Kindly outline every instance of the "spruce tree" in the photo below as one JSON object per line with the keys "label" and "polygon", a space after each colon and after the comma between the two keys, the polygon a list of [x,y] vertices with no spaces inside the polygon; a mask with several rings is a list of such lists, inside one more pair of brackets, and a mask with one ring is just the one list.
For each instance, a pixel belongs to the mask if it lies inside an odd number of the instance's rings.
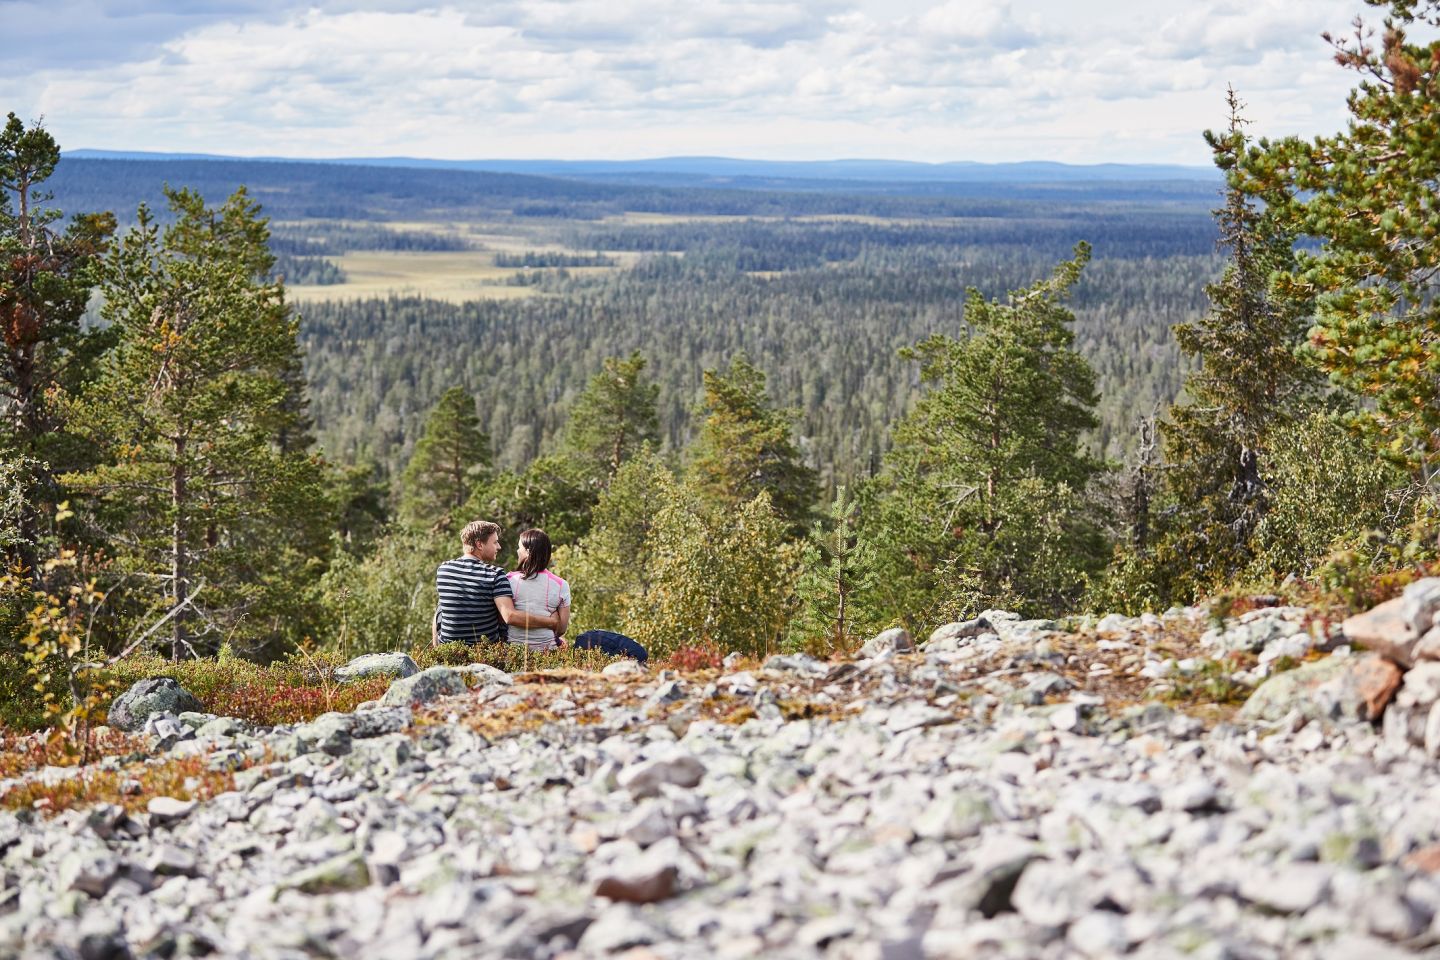
{"label": "spruce tree", "polygon": [[427,418],[423,432],[401,477],[401,498],[398,511],[401,521],[413,527],[426,528],[461,525],[458,515],[478,485],[485,480],[489,462],[490,439],[481,429],[474,399],[463,387],[452,387],[443,394]]}
{"label": "spruce tree", "polygon": [[698,490],[712,503],[735,507],[765,492],[792,537],[802,537],[808,528],[818,494],[817,473],[804,462],[793,438],[796,413],[771,407],[765,390],[766,376],[742,354],[734,357],[727,371],[709,370],[704,372],[704,400],[699,412],[704,417],[689,472]]}
{"label": "spruce tree", "polygon": [[58,397],[79,388],[93,371],[95,359],[111,339],[107,331],[83,330],[81,322],[94,286],[98,283],[103,256],[116,223],[110,213],[74,217],[64,230],[57,228],[63,214],[49,205],[51,196],[42,188],[60,161],[60,149],[51,135],[38,124],[27,128],[13,112],[0,132],[0,424],[0,456],[18,470],[13,478],[18,498],[14,515],[15,531],[0,548],[0,555],[36,573],[35,546],[49,508],[64,497],[54,481],[58,473],[89,464],[89,452],[65,430],[65,418]]}
{"label": "spruce tree", "polygon": [[875,546],[861,535],[858,525],[858,503],[841,486],[822,520],[816,522],[804,544],[795,591],[798,609],[789,626],[789,646],[810,650],[827,655],[851,651],[858,645],[871,625],[860,602],[861,595],[875,585]]}
{"label": "spruce tree", "polygon": [[961,340],[938,333],[903,353],[921,364],[921,381],[931,388],[896,428],[896,440],[880,479],[865,492],[865,529],[880,551],[880,585],[912,627],[996,604],[1053,613],[1073,602],[1104,545],[1090,508],[1081,495],[1103,464],[1085,450],[1084,434],[1096,425],[1094,377],[1087,363],[1073,347],[1072,315],[1063,303],[1089,257],[1089,246],[1081,243],[1073,260],[1059,264],[1052,277],[1011,295],[1003,304],[970,289],[963,318],[969,330]]}
{"label": "spruce tree", "polygon": [[94,497],[92,519],[109,537],[131,594],[170,608],[169,633],[172,657],[201,649],[193,642],[197,630],[260,642],[281,640],[297,631],[297,604],[323,559],[330,532],[322,463],[303,451],[282,448],[281,438],[299,416],[285,411],[294,396],[286,378],[298,355],[298,320],[285,302],[283,286],[268,279],[271,263],[266,222],[242,187],[216,210],[191,191],[166,191],[175,222],[162,231],[146,207],[139,208],[138,223],[113,250],[106,267],[103,316],[113,328],[117,344],[103,359],[98,377],[76,400],[75,429],[104,456],[100,465],[65,479]]}
{"label": "spruce tree", "polygon": [[[1277,429],[1292,421],[1318,390],[1318,376],[1297,354],[1310,318],[1310,303],[1272,290],[1271,278],[1295,271],[1294,238],[1275,223],[1237,185],[1227,188],[1224,206],[1215,212],[1228,262],[1221,280],[1206,288],[1212,307],[1199,322],[1174,327],[1181,349],[1199,364],[1185,382],[1185,401],[1174,406],[1162,429],[1166,505],[1159,524],[1152,560],[1162,594],[1182,601],[1227,583],[1254,560],[1254,537],[1268,510],[1272,494],[1267,478],[1271,443]],[[1229,123],[1223,134],[1207,134],[1218,168],[1232,172],[1244,156],[1248,145],[1239,101],[1233,90],[1228,93]]]}
{"label": "spruce tree", "polygon": [[637,350],[627,358],[613,357],[605,359],[602,370],[592,378],[569,412],[563,447],[567,454],[579,460],[587,473],[594,477],[600,486],[606,485],[620,467],[646,444],[659,445],[659,430],[657,408],[658,386],[642,379],[647,359]]}

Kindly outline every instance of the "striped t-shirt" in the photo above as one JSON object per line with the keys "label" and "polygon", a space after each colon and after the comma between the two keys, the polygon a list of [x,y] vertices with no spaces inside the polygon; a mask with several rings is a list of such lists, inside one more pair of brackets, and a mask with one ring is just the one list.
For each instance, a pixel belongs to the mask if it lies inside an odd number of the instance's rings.
{"label": "striped t-shirt", "polygon": [[507,637],[506,626],[500,618],[495,602],[496,597],[513,597],[513,592],[504,570],[468,556],[442,562],[437,570],[436,583],[439,600],[439,635],[442,642],[462,641],[472,643],[487,640],[504,642]]}

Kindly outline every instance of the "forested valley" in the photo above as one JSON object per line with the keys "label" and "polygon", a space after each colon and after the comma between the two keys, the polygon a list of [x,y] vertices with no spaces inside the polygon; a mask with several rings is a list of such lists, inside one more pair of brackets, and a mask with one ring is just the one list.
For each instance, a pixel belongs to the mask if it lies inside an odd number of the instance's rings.
{"label": "forested valley", "polygon": [[[1158,609],[1227,591],[1340,591],[1359,604],[1384,582],[1434,563],[1437,497],[1435,138],[1420,144],[1368,112],[1354,122],[1396,148],[1358,175],[1346,134],[1320,146],[1251,136],[1234,96],[1209,139],[1221,180],[1027,183],[793,183],[788,189],[550,178],[509,174],[273,162],[65,160],[46,129],[11,115],[0,140],[0,319],[5,324],[0,495],[6,561],[0,618],[13,686],[39,683],[49,705],[76,703],[97,651],[272,660],[323,647],[353,653],[425,642],[435,602],[433,572],[469,519],[498,521],[509,552],[522,529],[544,526],[558,545],[555,568],[574,583],[576,627],[619,629],[664,656],[679,650],[844,653],[887,625],[923,630],[997,606],[1035,617]],[[1359,105],[1405,113],[1413,104],[1393,88],[1362,88]],[[1394,44],[1377,70],[1424,52]]]}

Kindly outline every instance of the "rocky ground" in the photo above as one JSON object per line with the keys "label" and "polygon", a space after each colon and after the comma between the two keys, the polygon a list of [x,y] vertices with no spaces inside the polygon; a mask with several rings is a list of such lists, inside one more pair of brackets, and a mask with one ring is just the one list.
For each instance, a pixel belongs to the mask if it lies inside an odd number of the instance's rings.
{"label": "rocky ground", "polygon": [[[1354,957],[1369,960],[1440,952],[1440,719],[1426,736],[1440,691],[1440,665],[1352,652],[1339,628],[1297,608],[1262,608],[1213,627],[1202,610],[1083,624],[1024,623],[1000,613],[943,628],[916,652],[903,634],[882,634],[856,662],[825,663],[798,655],[681,676],[615,663],[601,674],[431,670],[397,680],[381,702],[298,727],[259,729],[193,712],[177,692],[155,684],[116,707],[116,725],[143,726],[150,758],[112,758],[100,766],[128,777],[148,766],[198,761],[226,775],[223,791],[201,802],[158,796],[131,810],[108,804],[0,813],[0,955],[31,957],[650,957]],[[4,792],[76,774],[49,767],[0,785]],[[412,672],[400,657],[378,657],[350,670]]]}

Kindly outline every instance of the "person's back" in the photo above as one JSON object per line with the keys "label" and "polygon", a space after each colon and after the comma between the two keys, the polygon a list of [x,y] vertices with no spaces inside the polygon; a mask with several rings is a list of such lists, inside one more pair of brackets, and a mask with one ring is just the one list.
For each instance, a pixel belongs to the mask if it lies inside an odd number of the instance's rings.
{"label": "person's back", "polygon": [[556,615],[558,631],[563,634],[569,621],[570,589],[566,581],[550,572],[548,566],[552,552],[550,540],[543,530],[532,528],[521,533],[517,547],[518,569],[508,575],[517,617],[510,621],[509,642],[526,645],[530,650],[548,650],[558,646],[556,629],[550,629],[550,623],[535,625],[530,622],[531,618]]}
{"label": "person's back", "polygon": [[438,639],[442,642],[462,641],[468,643],[487,641],[505,641],[507,637],[506,627],[497,609],[496,597],[510,597],[509,582],[503,569],[472,556],[467,555],[440,563],[436,575],[436,584],[439,601]]}
{"label": "person's back", "polygon": [[555,645],[556,632],[547,628],[526,627],[524,614],[556,614],[562,606],[568,607],[570,603],[570,588],[566,581],[547,570],[543,570],[528,577],[518,570],[508,574],[516,608],[522,615],[518,625],[509,627],[508,636],[510,643],[524,644],[533,650],[546,650]]}

